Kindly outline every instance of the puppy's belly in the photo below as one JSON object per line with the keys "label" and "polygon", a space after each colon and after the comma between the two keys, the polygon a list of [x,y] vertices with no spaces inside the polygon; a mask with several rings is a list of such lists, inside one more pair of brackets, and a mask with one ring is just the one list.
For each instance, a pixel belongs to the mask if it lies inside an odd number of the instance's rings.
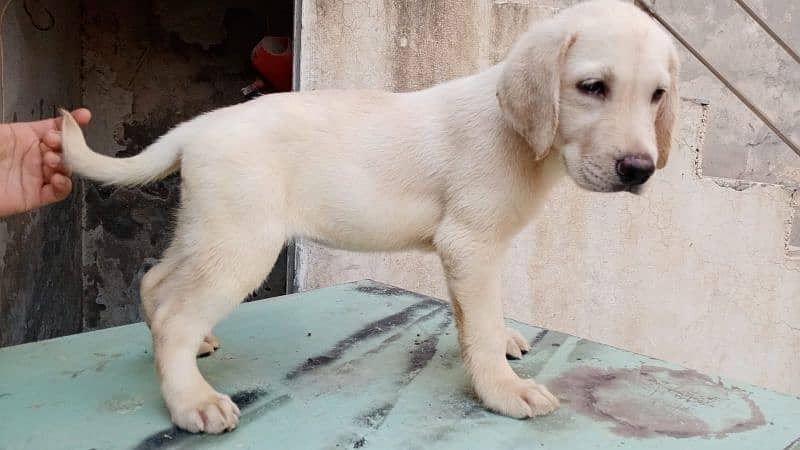
{"label": "puppy's belly", "polygon": [[334,202],[318,205],[318,208],[306,217],[303,235],[327,246],[340,249],[356,251],[386,251],[410,249],[431,249],[434,232],[441,218],[441,208],[434,202],[419,198],[411,199],[394,199],[391,203],[377,198],[374,202]]}

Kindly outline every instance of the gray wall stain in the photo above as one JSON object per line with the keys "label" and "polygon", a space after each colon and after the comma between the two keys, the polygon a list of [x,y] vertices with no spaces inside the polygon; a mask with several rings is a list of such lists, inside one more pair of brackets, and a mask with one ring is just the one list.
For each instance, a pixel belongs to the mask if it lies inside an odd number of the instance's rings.
{"label": "gray wall stain", "polygon": [[464,63],[477,61],[479,46],[459,46],[441,45],[445,42],[453,42],[466,39],[471,42],[477,34],[478,21],[476,16],[477,0],[434,0],[417,0],[405,2],[385,0],[384,5],[389,26],[389,45],[386,50],[392,65],[392,91],[408,91],[429,87],[440,82],[471,74],[478,70],[477,64]]}

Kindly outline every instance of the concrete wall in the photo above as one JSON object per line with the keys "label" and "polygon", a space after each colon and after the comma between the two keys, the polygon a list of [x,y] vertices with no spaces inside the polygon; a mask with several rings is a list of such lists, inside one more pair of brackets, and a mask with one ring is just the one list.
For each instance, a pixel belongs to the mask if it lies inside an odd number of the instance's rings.
{"label": "concrete wall", "polygon": [[[775,151],[750,157],[756,152],[734,133],[757,126],[742,106],[728,100],[724,91],[707,87],[715,83],[684,54],[686,85],[681,124],[670,166],[658,175],[646,197],[582,193],[568,179],[556,189],[540,217],[516,238],[505,269],[505,300],[507,315],[521,320],[790,393],[800,394],[800,301],[800,259],[790,241],[799,226],[795,218],[800,199],[791,170],[766,172],[762,169],[774,157],[794,164],[798,161],[784,157],[786,150],[762,143]],[[303,0],[301,88],[366,87],[400,90],[422,87],[484,68],[497,61],[527,24],[574,2],[567,1],[441,0],[404,2],[400,9],[395,2]],[[361,254],[329,250],[305,241],[298,244],[296,284],[300,291],[368,277],[435,296],[446,297],[440,264],[435,256],[415,253]],[[771,83],[771,95],[780,96],[784,85],[769,70],[778,66],[755,66],[750,70]],[[744,156],[749,169],[725,179]],[[679,14],[681,2],[673,2],[670,14]],[[713,36],[715,23],[705,23],[705,30]],[[774,181],[782,184],[758,184],[749,180]],[[740,147],[725,154],[726,146]],[[784,125],[797,126],[787,118]]]}
{"label": "concrete wall", "polygon": [[[81,312],[79,196],[75,195],[60,204],[29,213],[0,220],[0,346],[47,338],[79,331],[81,327]],[[0,66],[5,78],[3,121],[29,121],[53,117],[56,107],[70,107],[80,103],[80,39],[76,32],[80,17],[77,1],[50,1],[31,4],[31,18],[25,12],[21,1],[16,1],[9,7],[1,27],[4,58]],[[56,19],[52,26],[42,6],[48,8]],[[39,31],[34,25],[48,29]]]}

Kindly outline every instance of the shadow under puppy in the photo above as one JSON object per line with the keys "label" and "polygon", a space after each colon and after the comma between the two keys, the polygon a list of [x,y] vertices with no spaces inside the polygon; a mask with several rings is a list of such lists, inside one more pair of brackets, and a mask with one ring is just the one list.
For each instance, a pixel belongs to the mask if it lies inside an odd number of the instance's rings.
{"label": "shadow under puppy", "polygon": [[614,0],[585,1],[535,25],[521,37],[503,62],[482,72],[411,93],[336,90],[275,94],[204,114],[177,126],[135,157],[114,159],[89,150],[81,130],[68,113],[64,115],[63,144],[66,162],[76,174],[110,185],[139,186],[181,169],[182,199],[174,238],[159,263],[146,274],[141,285],[143,309],[152,334],[160,388],[174,424],[189,431],[217,433],[237,427],[240,411],[228,396],[216,392],[200,373],[194,356],[219,346],[211,333],[214,326],[265,279],[287,239],[300,236],[337,248],[360,251],[431,250],[441,256],[456,320],[463,363],[478,397],[488,409],[516,418],[548,414],[560,404],[544,385],[519,377],[506,361],[506,354],[518,356],[530,347],[518,332],[505,328],[500,295],[499,261],[515,234],[530,221],[556,181],[567,175],[584,189],[601,192],[638,191],[655,171],[665,165],[676,119],[678,60],[672,40],[651,18],[630,4]]}

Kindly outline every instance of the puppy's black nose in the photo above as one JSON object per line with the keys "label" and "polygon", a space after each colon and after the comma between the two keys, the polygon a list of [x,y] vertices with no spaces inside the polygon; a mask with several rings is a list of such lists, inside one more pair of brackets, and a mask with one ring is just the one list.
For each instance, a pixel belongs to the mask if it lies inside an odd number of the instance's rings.
{"label": "puppy's black nose", "polygon": [[655,165],[653,160],[649,155],[643,154],[626,155],[623,159],[618,160],[616,166],[616,171],[619,176],[622,183],[626,186],[633,186],[640,185],[646,182],[655,170]]}

